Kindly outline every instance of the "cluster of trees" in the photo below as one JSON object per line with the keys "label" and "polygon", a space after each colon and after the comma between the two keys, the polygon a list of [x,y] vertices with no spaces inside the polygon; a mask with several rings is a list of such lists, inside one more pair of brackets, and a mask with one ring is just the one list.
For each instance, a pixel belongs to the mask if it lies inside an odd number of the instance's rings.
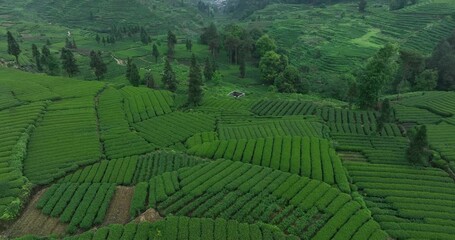
{"label": "cluster of trees", "polygon": [[[455,31],[449,38],[448,38],[441,41],[437,46],[433,52],[430,58],[426,60],[427,69],[435,69],[437,72],[437,86],[436,86],[438,90],[455,90]],[[429,73],[425,75],[431,77]],[[425,76],[421,77],[425,79]]]}
{"label": "cluster of trees", "polygon": [[76,42],[74,38],[71,41],[71,39],[67,37],[65,40],[65,48],[70,49],[77,49],[77,47]]}
{"label": "cluster of trees", "polygon": [[99,81],[107,72],[107,67],[106,62],[105,64],[102,57],[102,53],[100,51],[96,52],[92,50],[90,53],[90,66],[93,71],[94,71],[95,75]]}
{"label": "cluster of trees", "polygon": [[116,40],[115,37],[111,36],[103,37],[105,36],[101,37],[100,37],[98,33],[95,38],[95,39],[98,44],[102,44],[101,43],[105,46],[107,44],[115,44]]}

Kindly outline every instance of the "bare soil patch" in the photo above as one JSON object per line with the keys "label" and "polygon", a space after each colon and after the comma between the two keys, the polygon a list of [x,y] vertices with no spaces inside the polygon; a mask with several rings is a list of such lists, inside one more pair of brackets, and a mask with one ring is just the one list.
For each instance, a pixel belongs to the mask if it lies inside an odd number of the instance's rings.
{"label": "bare soil patch", "polygon": [[118,186],[115,193],[108,210],[104,221],[102,225],[117,224],[125,224],[130,221],[130,217],[129,210],[134,192],[134,188],[130,187]]}
{"label": "bare soil patch", "polygon": [[67,224],[61,223],[58,218],[53,218],[43,214],[40,210],[36,208],[36,204],[41,196],[47,189],[43,189],[34,195],[32,199],[21,215],[3,234],[9,237],[16,237],[30,234],[40,236],[47,236],[52,234],[60,236],[64,234]]}

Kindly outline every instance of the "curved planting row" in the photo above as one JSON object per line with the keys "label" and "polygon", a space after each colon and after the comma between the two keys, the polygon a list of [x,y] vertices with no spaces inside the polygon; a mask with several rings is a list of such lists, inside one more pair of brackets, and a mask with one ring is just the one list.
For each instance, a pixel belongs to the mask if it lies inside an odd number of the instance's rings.
{"label": "curved planting row", "polygon": [[39,116],[43,114],[46,105],[43,101],[0,111],[0,182],[2,182],[2,186],[0,190],[0,220],[9,220],[14,218],[18,213],[31,188],[30,183],[23,173],[23,162],[26,155],[26,150],[30,135],[34,128],[34,125]]}
{"label": "curved planting row", "polygon": [[[24,162],[24,173],[34,184],[43,184],[48,183],[57,178],[62,177],[66,173],[85,165],[99,161],[101,154],[100,144],[97,129],[96,114],[94,106],[94,100],[83,108],[70,108],[63,110],[48,111],[36,129],[30,139],[27,156]],[[78,101],[76,98],[72,100]]]}
{"label": "curved planting row", "polygon": [[275,137],[277,138],[255,139],[245,140],[247,139],[235,140],[207,142],[189,149],[188,153],[212,159],[218,159],[222,158],[236,161],[240,161],[257,165],[268,167],[286,172],[294,173],[331,184],[336,184],[343,192],[350,192],[349,184],[344,170],[339,157],[336,154],[335,150],[331,148],[330,143],[326,140],[316,138],[300,137]]}
{"label": "curved planting row", "polygon": [[239,122],[232,124],[222,124],[217,127],[218,135],[221,140],[236,139],[249,139],[273,137],[284,136],[299,136],[318,137],[322,138],[324,134],[324,127],[321,123],[310,121],[306,121],[302,119],[294,119],[290,120],[286,119],[281,119],[276,120],[268,119],[263,120]]}
{"label": "curved planting row", "polygon": [[140,136],[141,136],[153,145],[163,147],[173,145],[173,144],[183,142],[190,137],[197,133],[202,132],[213,131],[215,128],[215,119],[213,116],[199,113],[194,113],[172,112],[174,113],[167,114],[163,116],[155,117],[139,123],[133,124],[134,128],[138,131]]}
{"label": "curved planting row", "polygon": [[134,216],[148,207],[155,208],[163,215],[175,215],[179,216],[234,219],[240,222],[253,223],[260,221],[274,225],[287,234],[293,234],[302,239],[386,239],[387,235],[371,217],[368,210],[363,207],[361,198],[353,200],[351,196],[340,191],[323,182],[263,167],[243,163],[224,160],[220,160],[210,163],[190,168],[184,168],[172,173],[167,173],[153,178],[148,182],[139,183],[135,190],[131,212]]}
{"label": "curved planting row", "polygon": [[261,116],[275,116],[298,115],[315,115],[321,117],[324,121],[343,124],[376,124],[377,113],[369,111],[352,111],[345,109],[330,107],[323,107],[311,102],[280,100],[263,100],[254,105],[251,110],[252,112]]}
{"label": "curved planting row", "polygon": [[101,140],[103,144],[105,152],[107,158],[111,159],[142,154],[153,151],[155,147],[146,141],[136,133],[130,131],[130,127],[125,115],[125,113],[122,107],[122,102],[123,98],[119,90],[112,88],[107,88],[101,95],[99,98],[98,107],[98,115],[99,119]]}
{"label": "curved planting row", "polygon": [[393,237],[397,239],[417,238],[434,239],[453,239],[455,232],[455,185],[453,181],[446,172],[433,168],[422,168],[407,166],[403,166],[380,164],[357,163],[350,162],[345,164],[354,182],[362,193],[369,209],[372,211],[374,219],[378,221],[383,229]]}
{"label": "curved planting row", "polygon": [[241,223],[234,220],[198,218],[178,217],[168,217],[163,220],[152,223],[148,222],[136,223],[132,223],[125,225],[112,225],[92,231],[87,232],[77,236],[64,238],[66,240],[75,240],[79,239],[90,240],[116,239],[131,240],[165,239],[172,240],[196,240],[201,239],[206,240],[233,239],[231,240],[249,239],[254,240],[258,239],[279,240],[292,239],[294,240],[299,238],[284,235],[282,232],[272,226],[264,224],[251,224]]}
{"label": "curved planting row", "polygon": [[129,185],[148,180],[152,177],[166,172],[170,172],[185,167],[189,167],[204,163],[207,161],[200,158],[189,156],[184,154],[168,152],[154,152],[146,155],[127,157],[119,159],[109,160],[102,160],[101,162],[82,168],[60,180],[61,183],[67,182],[78,183],[115,183],[121,185]]}
{"label": "curved planting row", "polygon": [[124,98],[124,107],[127,118],[129,122],[138,122],[146,120],[153,117],[158,116],[172,112],[171,108],[174,104],[174,101],[172,97],[170,92],[166,91],[152,90],[148,88],[137,88],[128,86],[121,89],[121,92]]}
{"label": "curved planting row", "polygon": [[69,223],[68,232],[72,233],[76,231],[79,227],[85,229],[92,227],[92,225],[102,223],[111,200],[115,192],[115,184],[104,184],[96,183],[92,184],[86,183],[81,184],[73,183],[64,183],[60,184],[54,184],[44,193],[37,203],[36,207],[40,209],[43,213],[52,217],[59,217],[60,222]]}

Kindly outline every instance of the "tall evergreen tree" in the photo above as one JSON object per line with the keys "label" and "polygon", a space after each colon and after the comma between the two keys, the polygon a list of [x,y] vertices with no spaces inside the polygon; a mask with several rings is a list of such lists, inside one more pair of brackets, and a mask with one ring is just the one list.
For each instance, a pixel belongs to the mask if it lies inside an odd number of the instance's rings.
{"label": "tall evergreen tree", "polygon": [[129,81],[131,73],[132,63],[132,59],[128,57],[127,60],[126,69],[126,73],[125,75],[128,81]]}
{"label": "tall evergreen tree", "polygon": [[151,71],[147,71],[145,74],[144,78],[143,79],[143,83],[149,88],[154,89],[156,88],[156,84],[152,73]]}
{"label": "tall evergreen tree", "polygon": [[240,75],[241,78],[245,78],[246,74],[246,62],[244,57],[242,57],[240,61],[239,69]]}
{"label": "tall evergreen tree", "polygon": [[427,138],[427,130],[425,125],[422,125],[417,131],[411,139],[411,141],[408,149],[407,150],[407,157],[410,162],[414,164],[426,164],[429,158],[429,146]]}
{"label": "tall evergreen tree", "polygon": [[130,73],[129,75],[129,79],[128,79],[131,84],[136,87],[139,86],[140,82],[141,78],[140,80],[139,70],[136,65],[137,64],[131,63]]}
{"label": "tall evergreen tree", "polygon": [[381,133],[386,123],[390,123],[392,120],[392,110],[389,99],[385,99],[382,103],[380,115],[377,122],[377,129],[376,129],[378,133]]}
{"label": "tall evergreen tree", "polygon": [[360,0],[359,5],[359,12],[364,13],[366,10],[367,5],[367,1],[365,0]]}
{"label": "tall evergreen tree", "polygon": [[153,44],[152,54],[155,59],[155,60],[157,64],[158,58],[160,55],[158,48],[156,44]]}
{"label": "tall evergreen tree", "polygon": [[100,34],[96,34],[96,38],[95,38],[97,43],[100,44],[101,39],[99,35]]}
{"label": "tall evergreen tree", "polygon": [[99,81],[102,78],[107,71],[107,66],[104,62],[102,58],[102,55],[100,51],[96,52],[95,51],[91,51],[90,56],[91,61],[90,62],[90,66],[92,70],[94,70],[95,75]]}
{"label": "tall evergreen tree", "polygon": [[201,103],[202,99],[203,91],[202,86],[203,84],[201,70],[197,62],[197,60],[194,54],[192,56],[190,68],[189,79],[188,103],[188,104],[192,106],[197,106]]}
{"label": "tall evergreen tree", "polygon": [[175,45],[177,44],[177,40],[176,36],[172,31],[168,31],[167,41],[168,49],[168,58],[172,59],[174,57],[175,51]]}
{"label": "tall evergreen tree", "polygon": [[63,48],[62,47],[61,54],[62,66],[65,70],[67,73],[70,78],[79,72],[79,69],[73,54],[69,49]]}
{"label": "tall evergreen tree", "polygon": [[211,81],[213,76],[214,71],[212,61],[207,57],[205,62],[204,69],[204,76],[206,81]]}
{"label": "tall evergreen tree", "polygon": [[32,44],[32,55],[35,61],[36,67],[38,71],[42,71],[43,69],[42,70],[41,59],[41,54],[36,44]]}
{"label": "tall evergreen tree", "polygon": [[193,47],[192,40],[188,39],[187,39],[186,42],[186,47],[187,51],[192,51],[192,45]]}
{"label": "tall evergreen tree", "polygon": [[58,75],[59,73],[59,65],[58,61],[51,53],[47,45],[44,45],[42,48],[40,61],[42,66],[48,75]]}
{"label": "tall evergreen tree", "polygon": [[19,56],[21,52],[19,44],[17,42],[9,30],[7,33],[8,53],[8,54],[12,55],[16,58],[16,62],[19,66]]}
{"label": "tall evergreen tree", "polygon": [[163,85],[164,85],[166,89],[171,91],[174,92],[177,90],[177,84],[176,75],[172,68],[172,66],[170,63],[169,59],[166,59],[165,64],[164,70],[162,78]]}
{"label": "tall evergreen tree", "polygon": [[143,27],[141,27],[140,38],[141,38],[141,42],[144,44],[148,44],[149,42],[149,37],[146,31]]}

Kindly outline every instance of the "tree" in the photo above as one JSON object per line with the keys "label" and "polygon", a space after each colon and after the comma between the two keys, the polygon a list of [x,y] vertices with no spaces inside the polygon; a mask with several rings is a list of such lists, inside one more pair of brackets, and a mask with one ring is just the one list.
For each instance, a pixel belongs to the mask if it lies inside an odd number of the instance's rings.
{"label": "tree", "polygon": [[129,79],[128,79],[131,84],[132,85],[136,87],[139,86],[140,81],[141,79],[139,74],[139,70],[136,65],[137,64],[131,63],[130,71],[129,75]]}
{"label": "tree", "polygon": [[143,44],[147,44],[150,43],[149,40],[149,36],[145,29],[142,26],[141,28],[140,35],[141,41]]}
{"label": "tree", "polygon": [[266,34],[265,34],[259,38],[256,43],[256,52],[258,53],[258,57],[260,58],[265,55],[265,53],[269,52],[270,51],[276,51],[276,45],[275,40],[270,37]]}
{"label": "tree", "polygon": [[246,74],[246,62],[244,57],[242,58],[241,58],[239,67],[240,77],[241,78],[245,78]]}
{"label": "tree", "polygon": [[126,72],[125,75],[127,80],[129,81],[130,79],[132,68],[132,59],[128,57],[127,60],[126,68]]}
{"label": "tree", "polygon": [[440,42],[434,50],[431,57],[427,61],[427,69],[437,69],[438,73],[437,90],[455,90],[455,68],[452,66],[455,66],[455,32],[451,37]]}
{"label": "tree", "polygon": [[406,5],[408,0],[390,0],[389,6],[390,10],[398,10],[404,8]]}
{"label": "tree", "polygon": [[360,0],[359,5],[359,12],[364,13],[366,10],[367,5],[367,1],[365,0]]}
{"label": "tree", "polygon": [[213,69],[213,65],[209,57],[207,57],[205,62],[204,69],[204,73],[205,81],[211,81],[214,73],[215,69]]}
{"label": "tree", "polygon": [[160,55],[160,54],[157,46],[154,42],[152,50],[152,54],[155,59],[155,60],[157,64],[158,58]]}
{"label": "tree", "polygon": [[424,70],[425,66],[425,59],[419,52],[401,50],[399,56],[399,60],[400,64],[399,71],[398,82],[395,82],[395,86],[398,93],[402,90],[399,88],[400,84],[407,83],[414,87],[417,76]]}
{"label": "tree", "polygon": [[102,42],[104,47],[106,45],[106,41],[105,37],[102,37]]}
{"label": "tree", "polygon": [[211,23],[207,28],[206,27],[200,37],[202,45],[203,44],[209,45],[208,46],[212,56],[215,56],[219,48],[220,44],[220,38],[216,25],[213,23]]}
{"label": "tree", "polygon": [[177,40],[176,36],[172,31],[168,31],[167,40],[168,52],[167,54],[169,59],[172,59],[174,57],[175,51],[175,44],[177,44]]}
{"label": "tree", "polygon": [[438,73],[436,70],[428,69],[426,70],[425,70],[417,76],[415,84],[413,90],[416,91],[430,91],[435,89],[437,85]]}
{"label": "tree", "polygon": [[417,131],[411,138],[410,144],[408,149],[407,150],[406,154],[409,161],[410,162],[414,164],[426,164],[429,158],[429,150],[428,152],[429,147],[427,137],[427,130],[425,125],[422,125]]}
{"label": "tree", "polygon": [[302,78],[298,70],[294,66],[288,65],[283,72],[280,73],[274,84],[279,92],[290,93],[307,93],[309,89],[308,90],[308,85],[306,80],[302,79]]}
{"label": "tree", "polygon": [[100,44],[101,39],[99,35],[97,34],[96,33],[96,38],[95,38],[97,43]]}
{"label": "tree", "polygon": [[143,82],[147,87],[152,89],[156,89],[156,85],[153,75],[151,71],[147,71],[144,76],[143,81]]}
{"label": "tree", "polygon": [[96,52],[95,51],[91,51],[90,56],[91,59],[90,64],[91,69],[95,71],[94,72],[98,80],[100,80],[104,75],[107,71],[107,66],[104,62],[102,58],[102,55],[100,51]]}
{"label": "tree", "polygon": [[378,118],[377,125],[377,129],[376,129],[378,133],[381,133],[386,123],[390,123],[392,120],[392,108],[391,108],[389,99],[385,99],[382,104],[381,109],[380,117]]}
{"label": "tree", "polygon": [[277,78],[284,70],[287,66],[288,62],[287,57],[283,55],[281,55],[273,51],[269,51],[262,57],[259,64],[259,68],[261,73],[262,80],[267,84],[274,84],[274,83]]}
{"label": "tree", "polygon": [[188,39],[186,41],[186,47],[187,51],[190,51],[191,53],[192,49],[192,45],[193,47],[192,40]]}
{"label": "tree", "polygon": [[36,67],[38,71],[42,71],[43,69],[42,70],[41,59],[41,54],[36,44],[32,44],[32,55],[35,61]]}
{"label": "tree", "polygon": [[58,61],[51,53],[47,45],[45,45],[42,47],[41,56],[41,64],[47,74],[52,75],[58,75],[59,73],[59,65]]}
{"label": "tree", "polygon": [[169,59],[166,59],[165,64],[164,71],[162,77],[162,81],[165,88],[173,92],[175,92],[177,89],[177,82],[175,73],[172,68],[172,66],[170,63]]}
{"label": "tree", "polygon": [[385,85],[390,82],[396,71],[397,67],[397,47],[389,44],[384,47],[378,51],[376,55],[368,61],[366,65],[359,74],[358,78],[359,98],[359,104],[362,109],[370,109],[375,107],[377,103]]}
{"label": "tree", "polygon": [[196,58],[194,54],[192,56],[190,68],[189,79],[188,103],[188,104],[192,106],[197,106],[201,103],[202,99],[203,91],[202,86],[203,84],[201,71]]}
{"label": "tree", "polygon": [[9,30],[7,33],[7,35],[8,51],[7,51],[9,55],[13,55],[16,59],[16,62],[19,66],[19,56],[21,52],[19,44],[17,42]]}
{"label": "tree", "polygon": [[67,73],[70,78],[79,72],[79,69],[73,54],[69,49],[63,48],[62,47],[61,54],[62,66],[65,70]]}

